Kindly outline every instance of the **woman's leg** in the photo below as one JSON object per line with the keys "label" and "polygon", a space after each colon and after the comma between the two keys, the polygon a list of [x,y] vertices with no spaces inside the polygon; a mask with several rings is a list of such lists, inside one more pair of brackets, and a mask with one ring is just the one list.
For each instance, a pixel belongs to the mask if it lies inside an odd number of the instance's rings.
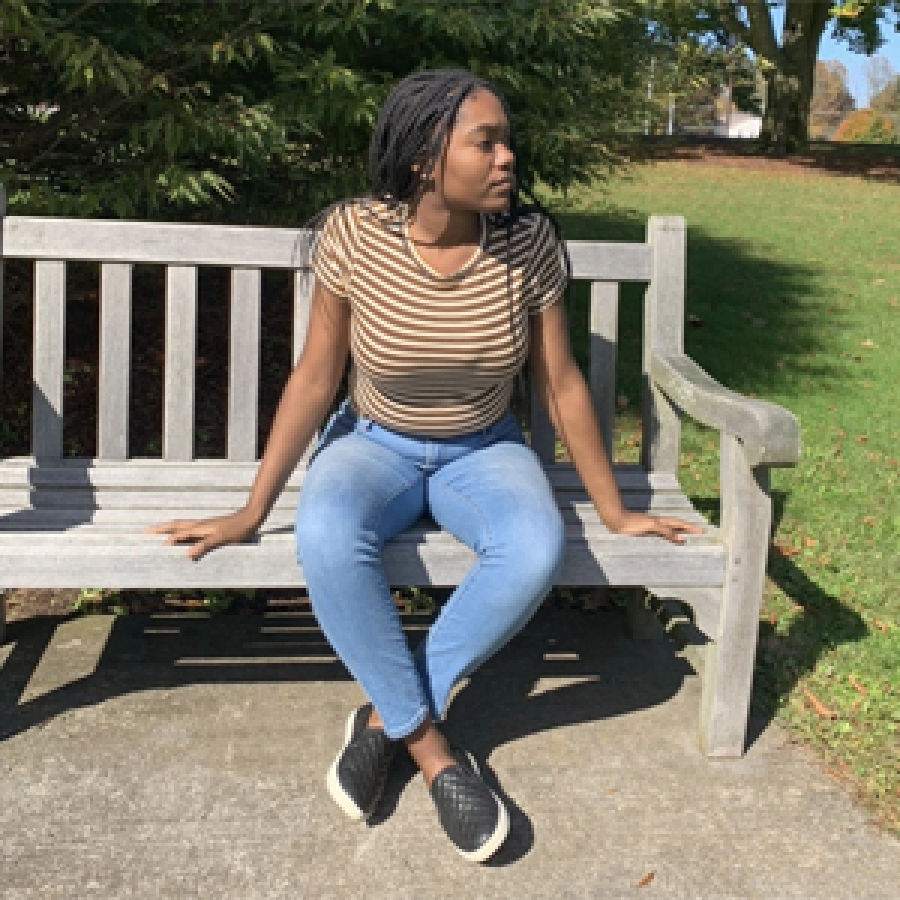
{"label": "woman's leg", "polygon": [[295,527],[298,561],[303,567],[313,611],[327,639],[373,703],[390,738],[408,736],[425,721],[429,708],[381,563],[381,548],[387,540],[412,525],[424,511],[424,482],[422,474],[410,461],[354,430],[320,445],[306,475],[297,510]]}
{"label": "woman's leg", "polygon": [[525,443],[516,424],[506,425],[498,441],[446,464],[426,481],[426,501],[437,523],[477,552],[477,561],[449,599],[415,655],[433,717],[441,718],[453,687],[499,649],[530,619],[552,586],[565,552],[565,528],[551,488],[537,457]]}

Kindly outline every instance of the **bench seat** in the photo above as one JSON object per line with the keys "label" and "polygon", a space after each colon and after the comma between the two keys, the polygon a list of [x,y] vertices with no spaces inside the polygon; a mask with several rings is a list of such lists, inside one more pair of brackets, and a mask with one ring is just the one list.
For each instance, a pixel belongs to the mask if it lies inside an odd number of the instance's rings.
{"label": "bench seat", "polygon": [[[175,518],[201,518],[234,510],[245,500],[256,466],[208,460],[184,464],[130,461],[120,465],[88,464],[74,459],[46,467],[26,459],[0,462],[0,587],[58,588],[77,583],[96,588],[212,588],[286,587],[304,585],[303,571],[294,558],[293,516],[304,473],[300,469],[282,494],[257,538],[243,546],[221,548],[196,563],[185,558],[185,548],[165,546],[163,536],[142,534],[144,527]],[[685,546],[677,546],[660,538],[633,538],[608,533],[571,464],[557,463],[546,468],[567,528],[568,550],[558,585],[720,586],[724,583],[725,553],[718,533],[692,506],[672,475],[648,475],[635,466],[617,466],[617,478],[627,508],[680,517],[703,526],[706,534],[689,537]],[[453,585],[459,582],[476,558],[470,550],[426,517],[386,546],[384,556],[390,582],[397,585]]]}

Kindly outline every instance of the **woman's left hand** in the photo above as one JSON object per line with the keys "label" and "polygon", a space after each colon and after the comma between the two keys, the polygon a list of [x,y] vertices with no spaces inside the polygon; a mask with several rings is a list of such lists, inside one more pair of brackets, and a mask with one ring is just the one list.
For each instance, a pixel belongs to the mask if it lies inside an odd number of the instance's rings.
{"label": "woman's left hand", "polygon": [[606,523],[610,531],[616,533],[635,536],[646,535],[659,535],[674,543],[684,543],[683,532],[699,534],[704,533],[702,528],[675,518],[654,516],[643,513],[624,511],[621,516],[614,524]]}

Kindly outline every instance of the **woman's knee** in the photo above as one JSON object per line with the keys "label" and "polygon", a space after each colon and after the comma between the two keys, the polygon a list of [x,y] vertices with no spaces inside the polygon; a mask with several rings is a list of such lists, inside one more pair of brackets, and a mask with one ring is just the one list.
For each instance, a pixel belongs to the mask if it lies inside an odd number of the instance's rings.
{"label": "woman's knee", "polygon": [[532,584],[550,586],[562,566],[566,550],[565,524],[559,511],[555,506],[539,515],[523,514],[500,542],[518,578]]}

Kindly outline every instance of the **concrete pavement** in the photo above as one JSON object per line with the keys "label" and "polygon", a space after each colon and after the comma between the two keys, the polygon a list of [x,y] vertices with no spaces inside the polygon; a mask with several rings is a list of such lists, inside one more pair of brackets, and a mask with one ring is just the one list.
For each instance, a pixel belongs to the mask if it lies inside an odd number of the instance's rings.
{"label": "concrete pavement", "polygon": [[[189,898],[412,897],[611,898],[636,896],[684,898],[897,898],[900,843],[872,827],[844,790],[774,724],[752,722],[753,744],[741,760],[709,761],[696,750],[700,682],[691,664],[667,642],[638,643],[627,640],[618,608],[591,615],[545,607],[531,625],[457,693],[446,728],[477,755],[512,809],[512,836],[490,865],[476,866],[458,857],[441,831],[423,784],[405,760],[397,769],[373,823],[347,822],[325,793],[324,774],[340,744],[346,714],[362,695],[336,661],[307,610],[201,620],[184,613],[13,623],[0,654],[0,898]],[[428,620],[406,617],[413,642]]]}

